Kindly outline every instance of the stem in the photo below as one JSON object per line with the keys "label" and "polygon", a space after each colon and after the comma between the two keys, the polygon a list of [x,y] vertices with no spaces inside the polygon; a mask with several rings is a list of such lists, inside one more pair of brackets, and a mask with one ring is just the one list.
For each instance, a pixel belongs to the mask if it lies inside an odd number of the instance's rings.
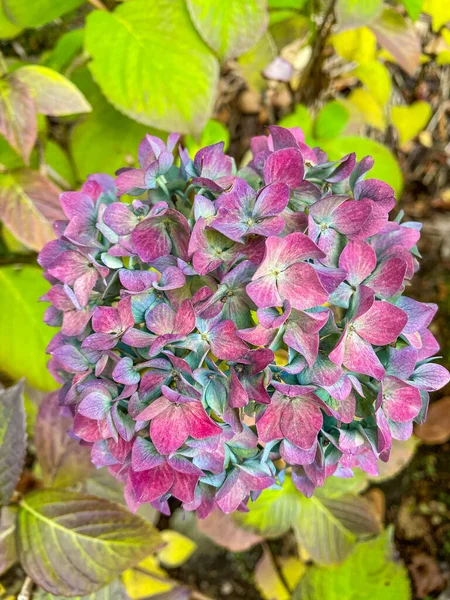
{"label": "stem", "polygon": [[91,5],[100,10],[108,11],[108,9],[104,3],[100,0],[87,0]]}
{"label": "stem", "polygon": [[269,557],[276,571],[277,575],[289,594],[292,591],[283,573],[271,551],[268,543],[265,540],[261,545],[265,554]]}
{"label": "stem", "polygon": [[23,584],[19,594],[17,597],[17,600],[30,600],[31,596],[32,588],[33,590],[34,583],[31,578],[27,576]]}

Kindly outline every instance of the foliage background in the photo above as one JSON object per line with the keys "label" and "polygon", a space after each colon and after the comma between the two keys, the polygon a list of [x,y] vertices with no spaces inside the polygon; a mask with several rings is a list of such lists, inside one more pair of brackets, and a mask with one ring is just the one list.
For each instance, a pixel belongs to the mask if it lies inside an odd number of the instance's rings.
{"label": "foliage background", "polygon": [[[36,264],[36,253],[53,235],[50,223],[61,216],[58,201],[60,190],[77,189],[90,172],[114,173],[119,167],[136,165],[137,146],[145,133],[181,132],[192,156],[199,147],[222,140],[238,162],[246,162],[249,140],[273,123],[304,128],[309,145],[320,145],[333,159],[355,150],[359,158],[371,153],[377,162],[373,175],[391,183],[407,216],[424,222],[422,270],[414,281],[412,295],[424,301],[439,302],[440,312],[434,326],[446,366],[450,364],[449,287],[450,238],[449,129],[450,52],[449,5],[445,0],[407,0],[400,2],[341,0],[245,0],[125,0],[1,0],[0,5],[0,211],[1,227],[0,250],[0,378],[5,387],[24,377],[28,432],[31,442],[19,491],[55,484],[41,459],[36,467],[36,413],[45,393],[57,387],[46,369],[45,348],[53,332],[41,323],[45,307],[37,301],[48,288]],[[414,443],[400,447],[391,468],[381,479],[349,492],[364,492],[381,521],[395,525],[395,544],[410,572],[415,598],[438,597],[448,586],[450,546],[450,497],[448,493],[449,403],[444,390],[431,406],[429,423],[417,431]],[[306,569],[304,560],[319,554],[296,539],[286,531],[298,528],[298,513],[280,525],[269,502],[270,525],[279,538],[266,542],[259,507],[249,514],[252,533],[229,521],[197,525],[176,518],[159,520],[159,529],[185,532],[199,547],[188,563],[181,565],[194,551],[187,538],[168,546],[183,558],[152,556],[146,566],[160,580],[169,577],[159,564],[171,567],[170,576],[208,592],[213,598],[288,598]],[[340,571],[321,571],[317,564],[294,595],[299,598],[335,598],[329,590],[338,590],[346,597],[353,585],[347,574],[383,552],[387,534],[372,546],[362,545]],[[150,583],[142,571],[126,571],[123,580],[132,599],[171,589],[170,583]],[[17,566],[4,575],[5,595],[18,593],[25,573]],[[231,539],[226,550],[213,550],[208,538],[221,541],[224,526]],[[292,505],[277,497],[283,520]],[[393,590],[400,600],[410,594],[402,584]],[[2,511],[1,541],[6,522]],[[396,582],[396,572],[389,572],[388,579]]]}

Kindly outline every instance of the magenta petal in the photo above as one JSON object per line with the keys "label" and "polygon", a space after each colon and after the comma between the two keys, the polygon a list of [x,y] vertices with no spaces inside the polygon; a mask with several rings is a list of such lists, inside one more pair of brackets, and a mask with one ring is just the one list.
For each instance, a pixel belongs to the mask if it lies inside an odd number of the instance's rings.
{"label": "magenta petal", "polygon": [[396,202],[394,191],[389,185],[381,181],[374,179],[367,179],[359,182],[355,185],[354,192],[354,196],[357,200],[365,198],[370,199],[381,205],[388,212],[395,206]]}
{"label": "magenta petal", "polygon": [[160,335],[170,334],[174,332],[174,327],[176,314],[168,304],[160,303],[146,315],[146,324],[148,329],[155,334]]}
{"label": "magenta petal", "polygon": [[204,409],[200,401],[197,402],[190,402],[184,406],[184,415],[188,424],[190,437],[191,436],[196,439],[202,439],[217,435],[219,435],[222,431],[221,427],[210,419]]}
{"label": "magenta petal", "polygon": [[118,195],[125,194],[135,189],[145,189],[144,171],[140,169],[130,169],[122,172],[115,180],[115,186],[117,187]]}
{"label": "magenta petal", "polygon": [[87,216],[92,215],[94,208],[94,204],[90,196],[84,193],[78,192],[63,192],[59,197],[61,205],[65,214],[68,219],[71,219],[77,216]]}
{"label": "magenta petal", "polygon": [[286,207],[289,201],[289,188],[286,184],[280,183],[273,183],[262,189],[262,190],[259,194],[255,203],[254,210],[255,214],[265,217],[279,215]]}
{"label": "magenta petal", "polygon": [[407,316],[405,312],[397,307],[387,302],[375,301],[370,309],[364,314],[354,321],[354,327],[360,336],[372,344],[377,345],[386,345],[395,341],[402,331],[407,321]]}
{"label": "magenta petal", "polygon": [[291,442],[303,450],[307,450],[312,447],[322,426],[323,419],[321,411],[319,407],[306,397],[296,397],[289,399],[282,413],[280,423],[280,428],[284,436]]}
{"label": "magenta petal", "polygon": [[195,495],[195,491],[199,478],[199,474],[189,474],[174,470],[174,482],[170,493],[184,503],[188,503],[193,502]]}
{"label": "magenta petal", "polygon": [[96,307],[93,314],[92,321],[92,327],[96,333],[113,333],[121,331],[121,320],[117,309],[112,307],[105,307]]}
{"label": "magenta petal", "polygon": [[278,392],[275,392],[269,405],[265,409],[264,413],[257,420],[256,424],[259,437],[265,443],[273,441],[273,440],[282,439],[284,436],[281,430],[280,425],[281,416],[285,407],[290,400]]}
{"label": "magenta petal", "polygon": [[182,406],[171,403],[165,410],[152,419],[150,427],[150,435],[153,443],[160,454],[168,455],[174,452],[183,445],[189,435],[189,427],[184,410]]}
{"label": "magenta petal", "polygon": [[283,148],[269,155],[264,166],[264,177],[266,184],[278,182],[287,184],[290,188],[295,189],[302,183],[304,174],[304,161],[301,152],[296,148]]}
{"label": "magenta petal", "polygon": [[415,418],[419,413],[422,407],[422,403],[420,391],[416,388],[394,377],[387,376],[383,381],[380,390],[382,394],[382,403],[383,409],[387,417],[393,421],[400,423],[408,422]]}
{"label": "magenta petal", "polygon": [[248,487],[247,486],[240,475],[240,471],[236,468],[227,478],[222,486],[216,494],[216,500],[217,504],[224,513],[229,514],[236,510],[244,499],[249,493]]}
{"label": "magenta petal", "polygon": [[167,464],[163,464],[149,470],[138,472],[130,471],[130,478],[137,503],[147,503],[157,499],[169,491],[173,484],[174,476],[172,469]]}
{"label": "magenta petal", "polygon": [[209,340],[213,354],[223,360],[236,360],[243,356],[248,350],[247,345],[236,334],[237,330],[236,326],[231,320],[227,320],[221,322],[212,329],[209,335]]}
{"label": "magenta petal", "polygon": [[229,394],[229,403],[230,407],[235,408],[241,408],[247,405],[249,401],[248,395],[236,374],[235,370],[231,369],[230,387]]}
{"label": "magenta petal", "polygon": [[[344,355],[342,364],[351,371],[368,375],[373,377],[379,381],[384,377],[385,370],[373,349],[371,344],[360,336],[355,332],[350,332],[346,337],[344,344]],[[335,363],[335,350],[330,354],[330,358]]]}
{"label": "magenta petal", "polygon": [[363,282],[374,270],[377,262],[375,252],[367,242],[363,241],[349,241],[341,254],[339,260],[339,266],[347,272],[347,279],[351,285],[356,286]]}
{"label": "magenta petal", "polygon": [[332,221],[335,228],[341,233],[348,236],[359,232],[371,213],[371,207],[369,204],[362,202],[349,201],[340,205],[333,214]]}
{"label": "magenta petal", "polygon": [[130,234],[139,222],[138,218],[132,213],[131,206],[120,202],[115,202],[107,207],[103,215],[103,222],[118,235],[126,235]]}
{"label": "magenta petal", "polygon": [[280,273],[277,278],[278,291],[283,301],[288,300],[293,307],[299,310],[303,310],[321,305],[328,301],[328,295],[321,283],[318,275],[314,268],[309,264],[301,263],[297,263]]}
{"label": "magenta petal", "polygon": [[395,295],[402,289],[406,271],[407,265],[403,259],[391,257],[379,265],[375,270],[371,276],[366,279],[365,284],[373,289],[380,298],[389,298]]}
{"label": "magenta petal", "polygon": [[132,467],[134,471],[146,471],[164,463],[165,462],[163,457],[157,453],[155,447],[147,440],[141,437],[137,437],[133,444],[132,453]]}

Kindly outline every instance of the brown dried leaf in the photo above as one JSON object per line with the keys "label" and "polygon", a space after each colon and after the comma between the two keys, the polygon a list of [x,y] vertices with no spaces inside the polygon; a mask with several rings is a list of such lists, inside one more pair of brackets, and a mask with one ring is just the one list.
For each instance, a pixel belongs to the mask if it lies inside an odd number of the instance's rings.
{"label": "brown dried leaf", "polygon": [[382,13],[370,26],[377,39],[378,43],[389,52],[402,68],[411,76],[414,74],[420,63],[421,49],[420,39],[412,23],[408,22],[404,17],[391,8],[386,8]]}
{"label": "brown dried leaf", "polygon": [[37,137],[37,110],[35,102],[29,89],[23,82],[16,80],[13,76],[0,81],[0,134],[2,134],[11,146],[23,159],[28,165],[31,152]]}
{"label": "brown dried leaf", "polygon": [[441,399],[431,404],[428,413],[427,419],[425,423],[415,428],[415,434],[423,443],[431,445],[438,444],[442,444],[450,440],[450,396]]}
{"label": "brown dried leaf", "polygon": [[418,598],[424,598],[434,592],[440,592],[446,587],[446,580],[435,559],[427,554],[421,553],[414,556],[411,563],[408,567],[415,586],[416,594]]}
{"label": "brown dried leaf", "polygon": [[198,520],[198,529],[218,545],[223,547],[233,552],[242,552],[259,543],[264,539],[262,537],[248,530],[241,528],[236,522],[231,515],[227,515],[219,511],[213,511],[206,519]]}
{"label": "brown dried leaf", "polygon": [[20,169],[0,175],[0,218],[17,239],[27,247],[39,252],[45,244],[55,237],[52,226],[53,221],[66,218],[59,203],[59,189],[45,177],[38,172],[27,169]]}

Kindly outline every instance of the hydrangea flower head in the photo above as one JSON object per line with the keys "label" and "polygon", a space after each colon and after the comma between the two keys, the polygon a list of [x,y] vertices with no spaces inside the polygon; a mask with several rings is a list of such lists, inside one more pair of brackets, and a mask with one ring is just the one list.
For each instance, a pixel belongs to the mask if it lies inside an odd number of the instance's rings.
{"label": "hydrangea flower head", "polygon": [[430,394],[450,381],[447,370],[432,360],[439,346],[428,328],[437,308],[403,295],[418,265],[419,224],[387,220],[396,200],[390,186],[367,175],[374,163],[369,156],[357,163],[354,153],[331,163],[322,151],[306,146],[301,130],[270,127],[270,134],[252,139],[253,160],[239,171],[220,143],[204,148],[191,158],[173,133],[166,142],[148,135],[139,146],[139,169],[122,169],[116,178],[92,174],[80,192],[64,192],[60,200],[68,220],[55,223],[56,239],[45,246],[38,259],[52,287],[44,299],[50,303],[45,322],[60,329],[48,347],[50,370],[62,385],[60,399],[73,412],[73,435],[92,446],[92,462],[107,469],[124,484],[126,500],[132,510],[147,502],[168,514],[172,498],[204,518],[215,507],[227,513],[242,509],[264,489],[281,483],[287,471],[300,492],[308,496],[331,475],[350,477],[355,466],[376,474],[377,460],[388,461],[393,439],[407,440],[414,424],[424,422]]}

